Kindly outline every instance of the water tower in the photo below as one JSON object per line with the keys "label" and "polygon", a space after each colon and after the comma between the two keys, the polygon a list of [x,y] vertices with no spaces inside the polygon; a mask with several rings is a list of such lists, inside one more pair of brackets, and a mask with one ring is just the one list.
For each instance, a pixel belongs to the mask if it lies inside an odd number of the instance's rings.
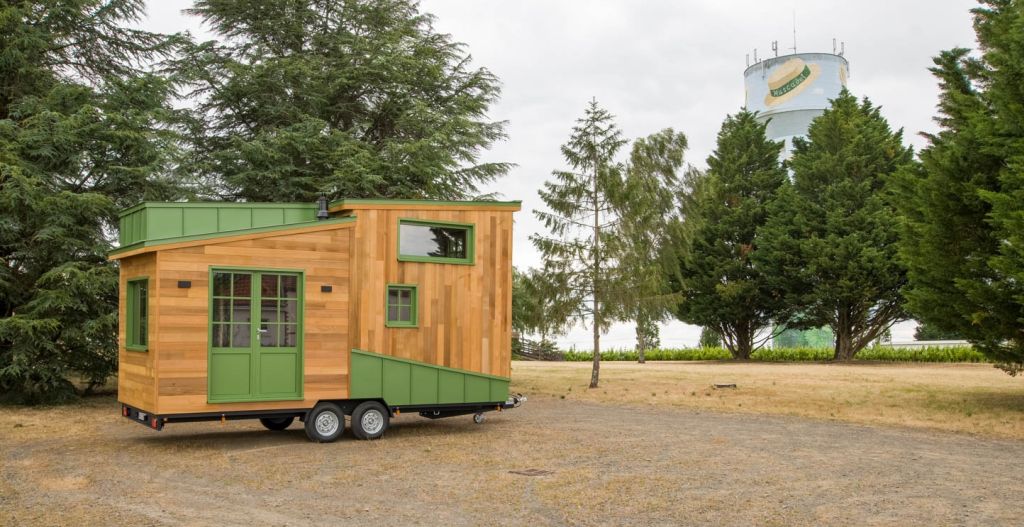
{"label": "water tower", "polygon": [[[759,120],[768,122],[766,133],[770,139],[786,142],[782,159],[788,159],[791,153],[793,137],[805,135],[811,121],[830,106],[829,100],[837,97],[846,85],[849,74],[849,65],[842,53],[797,53],[758,60],[755,52],[754,64],[749,64],[744,73],[745,89],[745,106],[748,110],[759,112]],[[777,44],[773,43],[773,50],[777,50]]]}
{"label": "water tower", "polygon": [[[749,63],[744,73],[745,89],[745,107],[749,110],[758,112],[758,119],[762,122],[767,122],[766,133],[768,138],[777,141],[784,141],[784,148],[780,155],[781,160],[788,159],[792,152],[794,137],[805,136],[812,120],[822,114],[830,105],[830,99],[835,99],[846,85],[849,74],[849,63],[843,56],[843,44],[837,54],[833,40],[833,53],[797,53],[758,60],[755,49],[753,65]],[[812,347],[831,346],[833,342],[832,332],[827,327],[808,330],[785,330],[773,339],[773,347]],[[773,41],[772,50],[777,53],[778,43]]]}

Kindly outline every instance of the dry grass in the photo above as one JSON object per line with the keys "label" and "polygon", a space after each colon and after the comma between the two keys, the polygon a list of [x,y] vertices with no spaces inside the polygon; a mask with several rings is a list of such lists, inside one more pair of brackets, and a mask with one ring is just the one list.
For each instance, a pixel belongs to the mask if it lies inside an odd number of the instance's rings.
{"label": "dry grass", "polygon": [[[113,397],[97,397],[62,407],[0,407],[0,525],[278,525],[313,526],[356,525],[546,526],[577,525],[1024,525],[1018,501],[1024,490],[1024,442],[890,427],[857,426],[835,421],[738,414],[727,412],[778,413],[876,423],[896,423],[1019,438],[1024,383],[985,366],[943,365],[856,366],[704,363],[605,364],[602,389],[586,390],[589,364],[515,363],[513,388],[532,396],[523,408],[491,415],[485,424],[476,426],[468,416],[431,421],[403,413],[382,441],[356,441],[348,433],[338,443],[308,443],[298,423],[285,432],[267,432],[255,421],[172,424],[159,433],[121,418]],[[709,390],[713,382],[736,382],[736,390]],[[513,473],[536,468],[550,473],[534,478]]]}
{"label": "dry grass", "polygon": [[[591,363],[515,362],[513,368],[513,389],[530,395],[618,404],[622,403],[703,409],[718,411],[797,416],[869,424],[897,425],[970,433],[993,437],[1024,439],[1024,379],[1011,377],[988,364],[807,364],[696,362],[660,362],[643,364],[616,362],[602,363],[600,389],[588,390]],[[736,383],[736,389],[714,389],[712,384]]]}

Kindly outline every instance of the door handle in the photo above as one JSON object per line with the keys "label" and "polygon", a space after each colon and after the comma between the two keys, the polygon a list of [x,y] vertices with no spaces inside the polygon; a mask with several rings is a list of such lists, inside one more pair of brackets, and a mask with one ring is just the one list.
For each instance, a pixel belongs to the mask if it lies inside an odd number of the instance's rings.
{"label": "door handle", "polygon": [[269,332],[269,329],[267,328],[259,328],[258,331],[260,333],[264,333]]}

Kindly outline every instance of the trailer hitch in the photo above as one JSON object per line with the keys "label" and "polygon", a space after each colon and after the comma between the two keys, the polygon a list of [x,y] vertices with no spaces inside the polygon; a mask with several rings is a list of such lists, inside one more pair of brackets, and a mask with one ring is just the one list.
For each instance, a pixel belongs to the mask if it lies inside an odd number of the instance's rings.
{"label": "trailer hitch", "polygon": [[527,401],[527,397],[519,393],[518,394],[512,395],[506,402],[501,405],[500,409],[508,409],[517,408]]}

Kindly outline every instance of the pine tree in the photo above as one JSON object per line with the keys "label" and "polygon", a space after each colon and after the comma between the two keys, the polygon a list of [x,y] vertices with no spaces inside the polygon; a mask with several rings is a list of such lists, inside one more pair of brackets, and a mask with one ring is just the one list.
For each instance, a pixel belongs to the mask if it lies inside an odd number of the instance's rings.
{"label": "pine tree", "polygon": [[223,182],[221,192],[224,198],[258,201],[312,201],[323,191],[331,197],[435,198],[454,199],[475,195],[479,186],[506,173],[509,164],[479,162],[479,153],[504,136],[504,123],[488,121],[486,113],[499,94],[499,81],[486,69],[472,67],[464,46],[433,30],[433,17],[419,12],[414,0],[199,0],[189,12],[209,24],[220,40],[196,45],[174,69],[194,87],[190,95],[200,102],[196,110],[208,125],[195,138],[195,157],[190,169]]}
{"label": "pine tree", "polygon": [[550,211],[535,211],[536,216],[550,232],[550,236],[535,235],[530,238],[545,260],[543,270],[553,288],[547,292],[561,305],[570,307],[574,319],[589,320],[592,329],[594,354],[590,388],[598,388],[600,364],[600,336],[622,314],[615,297],[624,289],[617,267],[622,251],[621,243],[614,230],[618,225],[615,209],[614,194],[622,185],[622,168],[615,160],[615,156],[625,143],[610,114],[594,100],[588,104],[584,117],[578,120],[567,143],[560,149],[571,170],[553,172],[556,181],[547,181],[539,192]]}
{"label": "pine tree", "polygon": [[624,288],[618,296],[621,307],[636,324],[636,345],[639,363],[645,363],[644,351],[659,347],[658,323],[669,317],[677,302],[669,287],[667,267],[672,265],[665,253],[671,249],[670,226],[676,219],[678,208],[677,198],[679,183],[677,173],[682,166],[687,143],[686,136],[669,128],[634,141],[622,186],[615,192],[616,215],[619,219],[617,235],[622,245],[622,255],[618,267]]}
{"label": "pine tree", "polygon": [[912,151],[902,144],[902,131],[893,132],[877,108],[866,99],[860,103],[845,89],[822,115],[811,122],[806,139],[797,138],[792,158],[793,184],[781,187],[778,198],[768,210],[769,219],[758,233],[760,242],[754,259],[786,306],[780,321],[793,328],[813,328],[828,324],[835,336],[835,360],[849,360],[906,315],[902,293],[907,274],[896,255],[899,217],[884,193],[884,183],[912,161]]}
{"label": "pine tree", "polygon": [[976,32],[981,50],[980,57],[972,57],[967,49],[955,48],[936,56],[932,73],[940,80],[939,133],[926,136],[930,145],[920,153],[921,166],[902,172],[893,184],[895,200],[905,218],[899,255],[908,268],[909,286],[906,294],[910,311],[923,322],[941,331],[962,336],[1013,375],[1024,369],[1024,234],[1024,141],[1024,5],[1018,0],[985,1],[986,6],[974,10]]}
{"label": "pine tree", "polygon": [[748,360],[752,352],[767,342],[771,335],[762,335],[764,328],[769,327],[781,308],[781,299],[774,294],[756,256],[760,249],[758,231],[768,220],[770,204],[787,181],[787,176],[777,160],[783,144],[769,140],[765,134],[766,124],[759,123],[754,113],[742,111],[725,119],[718,136],[717,148],[707,160],[709,167],[705,174],[694,174],[690,192],[685,198],[679,252],[677,285],[682,297],[678,310],[680,320],[705,327],[720,336],[734,358]]}
{"label": "pine tree", "polygon": [[68,0],[44,3],[8,3],[0,8],[0,164],[0,313],[0,389],[4,398],[29,403],[66,399],[76,393],[71,378],[84,378],[88,390],[104,382],[117,366],[117,267],[105,260],[116,225],[116,211],[145,199],[169,199],[181,196],[180,184],[169,176],[178,156],[179,130],[187,121],[169,105],[174,89],[169,80],[145,71],[143,65],[170,55],[179,41],[177,37],[148,33],[127,27],[142,15],[142,0]]}

